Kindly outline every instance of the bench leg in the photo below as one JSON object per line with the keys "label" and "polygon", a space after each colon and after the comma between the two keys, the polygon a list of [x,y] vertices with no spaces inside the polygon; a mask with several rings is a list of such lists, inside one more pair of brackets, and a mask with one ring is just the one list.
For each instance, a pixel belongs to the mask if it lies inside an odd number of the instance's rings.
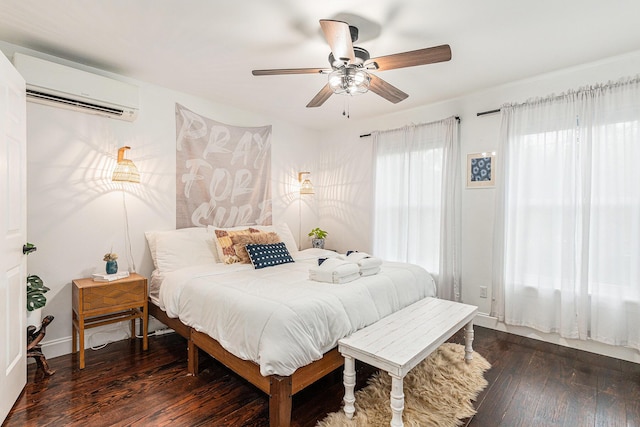
{"label": "bench leg", "polygon": [[391,427],[403,427],[402,415],[404,408],[403,378],[404,377],[397,377],[390,374],[392,378],[392,385],[390,397],[390,403],[392,414]]}
{"label": "bench leg", "polygon": [[473,352],[472,343],[474,339],[473,321],[470,321],[465,327],[465,362],[468,363],[473,359]]}
{"label": "bench leg", "polygon": [[343,382],[345,389],[345,394],[343,399],[344,403],[344,407],[343,409],[345,414],[348,419],[352,419],[355,409],[354,402],[355,404],[355,398],[354,391],[356,382],[355,359],[349,356],[345,356],[345,360],[343,378]]}

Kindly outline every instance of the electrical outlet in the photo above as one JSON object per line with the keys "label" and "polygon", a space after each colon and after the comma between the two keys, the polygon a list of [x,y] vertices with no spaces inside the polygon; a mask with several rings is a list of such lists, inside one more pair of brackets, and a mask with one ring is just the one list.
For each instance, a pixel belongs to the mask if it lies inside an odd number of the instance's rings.
{"label": "electrical outlet", "polygon": [[487,298],[487,287],[485,286],[480,286],[480,298]]}

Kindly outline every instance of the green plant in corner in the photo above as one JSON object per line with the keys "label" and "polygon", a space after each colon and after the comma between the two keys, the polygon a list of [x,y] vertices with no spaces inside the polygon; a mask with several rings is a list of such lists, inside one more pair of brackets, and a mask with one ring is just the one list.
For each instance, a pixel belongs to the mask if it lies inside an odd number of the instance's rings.
{"label": "green plant in corner", "polygon": [[[27,311],[33,311],[42,308],[46,305],[46,297],[43,295],[51,289],[45,286],[42,279],[36,275],[30,275],[26,278],[27,286],[27,293],[26,297],[27,305]],[[26,243],[23,247],[23,252],[27,255],[37,250],[37,247],[31,243]]]}
{"label": "green plant in corner", "polygon": [[327,231],[325,231],[317,227],[310,231],[308,235],[308,236],[317,239],[324,239],[328,235]]}
{"label": "green plant in corner", "polygon": [[27,311],[33,311],[43,307],[46,305],[46,298],[43,294],[50,290],[50,289],[44,285],[43,280],[39,276],[35,275],[29,275],[26,280],[27,282]]}

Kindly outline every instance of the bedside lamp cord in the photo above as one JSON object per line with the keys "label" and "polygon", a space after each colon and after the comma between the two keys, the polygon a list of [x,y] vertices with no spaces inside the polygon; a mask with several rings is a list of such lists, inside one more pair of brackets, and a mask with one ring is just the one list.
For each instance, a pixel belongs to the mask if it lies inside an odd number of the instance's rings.
{"label": "bedside lamp cord", "polygon": [[128,215],[124,187],[122,192],[123,198],[123,204],[125,220],[125,240],[126,252],[127,260],[131,268],[130,272],[136,272],[136,268],[132,253],[131,243],[129,229]]}

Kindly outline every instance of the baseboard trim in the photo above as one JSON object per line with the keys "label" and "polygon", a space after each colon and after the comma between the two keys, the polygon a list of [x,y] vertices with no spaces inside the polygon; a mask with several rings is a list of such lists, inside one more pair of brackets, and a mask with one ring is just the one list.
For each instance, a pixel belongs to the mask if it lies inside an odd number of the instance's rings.
{"label": "baseboard trim", "polygon": [[[130,338],[129,325],[128,321],[110,325],[85,330],[85,350],[89,350],[91,346],[98,347],[108,343]],[[51,340],[46,340],[46,335],[44,340],[40,343],[43,352],[48,359],[72,353],[72,337],[69,336]],[[150,332],[159,329],[166,329],[166,326],[154,318],[150,316],[148,328]]]}
{"label": "baseboard trim", "polygon": [[46,357],[49,359],[63,355],[70,354],[72,351],[72,340],[70,336],[48,341],[42,341],[41,346],[42,350]]}
{"label": "baseboard trim", "polygon": [[507,325],[496,318],[484,313],[478,313],[473,324],[480,326],[546,342],[598,354],[623,360],[636,363],[640,363],[640,352],[635,349],[624,347],[613,346],[589,340],[587,341],[568,339],[563,338],[556,334],[551,334],[540,332],[530,328],[524,327]]}
{"label": "baseboard trim", "polygon": [[[640,351],[630,348],[618,347],[592,341],[586,341],[566,339],[556,334],[547,334],[525,327],[507,325],[497,319],[485,313],[478,313],[474,321],[475,325],[551,343],[607,356],[640,364]],[[85,337],[86,349],[91,345],[98,346],[109,342],[113,342],[128,338],[128,323],[116,329],[104,330],[100,327],[93,330],[88,330]],[[51,358],[68,354],[72,352],[72,340],[70,336],[42,342],[42,349],[47,358]],[[165,325],[150,316],[149,330],[164,329]]]}

